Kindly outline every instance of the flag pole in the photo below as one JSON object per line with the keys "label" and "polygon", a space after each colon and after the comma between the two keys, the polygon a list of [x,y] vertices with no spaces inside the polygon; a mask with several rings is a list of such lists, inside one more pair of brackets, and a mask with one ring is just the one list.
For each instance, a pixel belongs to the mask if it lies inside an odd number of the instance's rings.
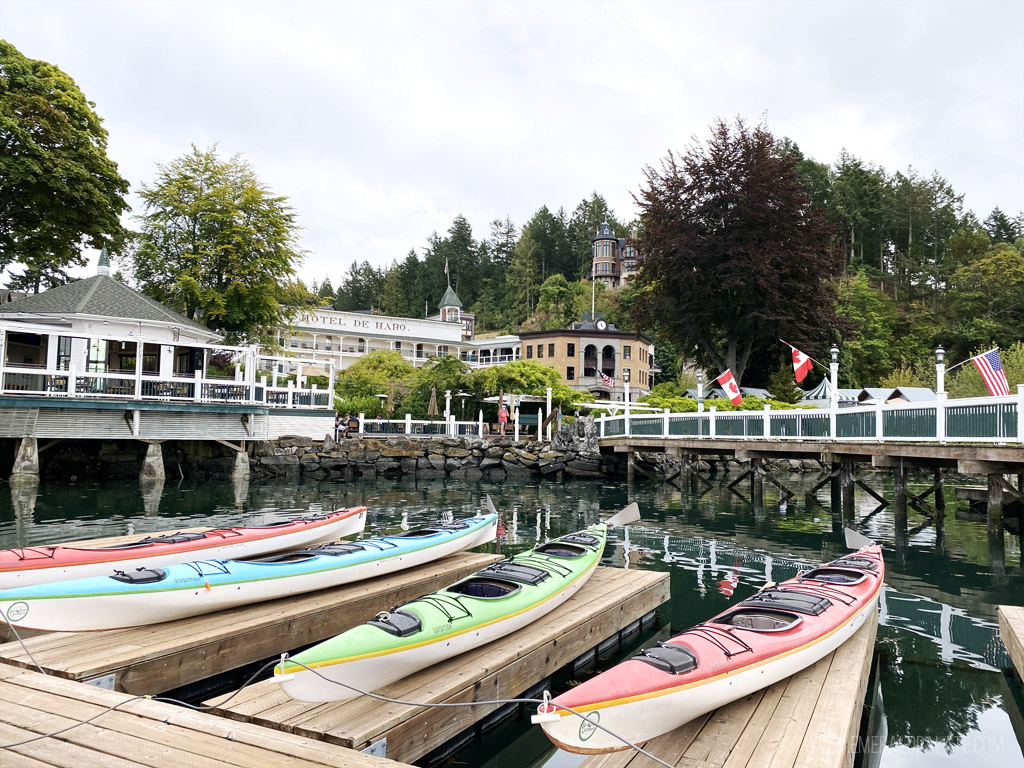
{"label": "flag pole", "polygon": [[[808,359],[822,367],[827,369],[828,366],[815,359],[811,357],[804,352]],[[779,341],[790,347],[793,350],[797,349],[795,347],[779,337]]]}
{"label": "flag pole", "polygon": [[946,370],[947,373],[956,368],[969,362],[973,361],[976,357],[980,357],[988,354],[993,351],[998,351],[1000,347],[996,347],[983,353],[976,355],[949,367]]}

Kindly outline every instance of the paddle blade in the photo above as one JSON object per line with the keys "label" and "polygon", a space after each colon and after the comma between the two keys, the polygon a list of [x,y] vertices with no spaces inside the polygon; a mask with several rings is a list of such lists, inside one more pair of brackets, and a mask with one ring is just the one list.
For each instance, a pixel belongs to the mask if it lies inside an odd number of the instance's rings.
{"label": "paddle blade", "polygon": [[499,514],[488,493],[485,498],[485,502],[488,512],[495,515]]}
{"label": "paddle blade", "polygon": [[620,527],[641,520],[638,504],[633,502],[621,510],[606,521],[607,527]]}
{"label": "paddle blade", "polygon": [[876,543],[853,529],[847,527],[844,529],[846,544],[847,548],[857,550],[872,545]]}

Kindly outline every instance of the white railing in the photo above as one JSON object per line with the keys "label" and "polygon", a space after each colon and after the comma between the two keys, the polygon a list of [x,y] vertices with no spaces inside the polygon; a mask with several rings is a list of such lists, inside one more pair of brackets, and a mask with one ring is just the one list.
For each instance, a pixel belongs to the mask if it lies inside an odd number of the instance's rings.
{"label": "white railing", "polygon": [[772,440],[819,440],[844,441],[1024,444],[1024,385],[1020,385],[1016,395],[948,400],[944,394],[929,402],[879,404],[840,408],[834,403],[827,409],[772,410],[767,404],[762,411],[719,411],[714,407],[695,413],[671,413],[666,409],[659,414],[626,412],[597,418],[599,437],[635,436],[688,439],[714,438]]}
{"label": "white railing", "polygon": [[292,383],[282,387],[268,386],[265,378],[252,384],[241,379],[204,378],[201,372],[175,375],[169,378],[150,374],[120,371],[99,372],[56,369],[5,365],[0,376],[0,395],[33,396],[51,398],[74,398],[108,400],[157,401],[191,403],[258,405],[287,408],[330,409],[333,399],[329,390],[315,387],[299,388]]}

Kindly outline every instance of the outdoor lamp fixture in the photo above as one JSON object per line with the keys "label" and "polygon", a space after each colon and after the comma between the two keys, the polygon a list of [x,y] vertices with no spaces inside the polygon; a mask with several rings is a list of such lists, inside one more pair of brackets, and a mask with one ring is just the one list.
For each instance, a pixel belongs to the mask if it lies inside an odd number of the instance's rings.
{"label": "outdoor lamp fixture", "polygon": [[623,374],[624,382],[629,384],[630,380],[631,369],[627,368],[626,368],[624,369],[623,370]]}
{"label": "outdoor lamp fixture", "polygon": [[385,393],[375,395],[380,399],[380,411],[381,417],[383,417],[384,409],[384,405],[388,395]]}
{"label": "outdoor lamp fixture", "polygon": [[837,364],[838,364],[839,349],[837,345],[833,345],[830,351],[831,357],[831,362]]}
{"label": "outdoor lamp fixture", "polygon": [[935,350],[936,362],[939,366],[940,365],[944,364],[945,352],[944,347],[940,346]]}
{"label": "outdoor lamp fixture", "polygon": [[465,402],[466,398],[470,397],[471,395],[464,391],[460,390],[456,395],[460,400],[460,413],[461,419],[459,420],[464,420],[464,414]]}

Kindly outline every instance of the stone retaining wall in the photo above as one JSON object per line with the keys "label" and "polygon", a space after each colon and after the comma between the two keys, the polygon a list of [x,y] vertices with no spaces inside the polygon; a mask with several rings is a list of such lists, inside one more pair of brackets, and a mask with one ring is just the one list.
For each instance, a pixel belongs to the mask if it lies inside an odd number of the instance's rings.
{"label": "stone retaining wall", "polygon": [[600,478],[620,470],[616,457],[602,457],[600,453],[547,443],[529,442],[516,443],[510,438],[489,439],[444,437],[415,439],[401,436],[315,441],[305,437],[285,437],[274,441],[253,444],[250,455],[250,469],[253,477],[298,475],[321,479],[329,479],[380,474],[411,475],[427,478],[447,477],[473,479],[538,475],[559,478]]}

